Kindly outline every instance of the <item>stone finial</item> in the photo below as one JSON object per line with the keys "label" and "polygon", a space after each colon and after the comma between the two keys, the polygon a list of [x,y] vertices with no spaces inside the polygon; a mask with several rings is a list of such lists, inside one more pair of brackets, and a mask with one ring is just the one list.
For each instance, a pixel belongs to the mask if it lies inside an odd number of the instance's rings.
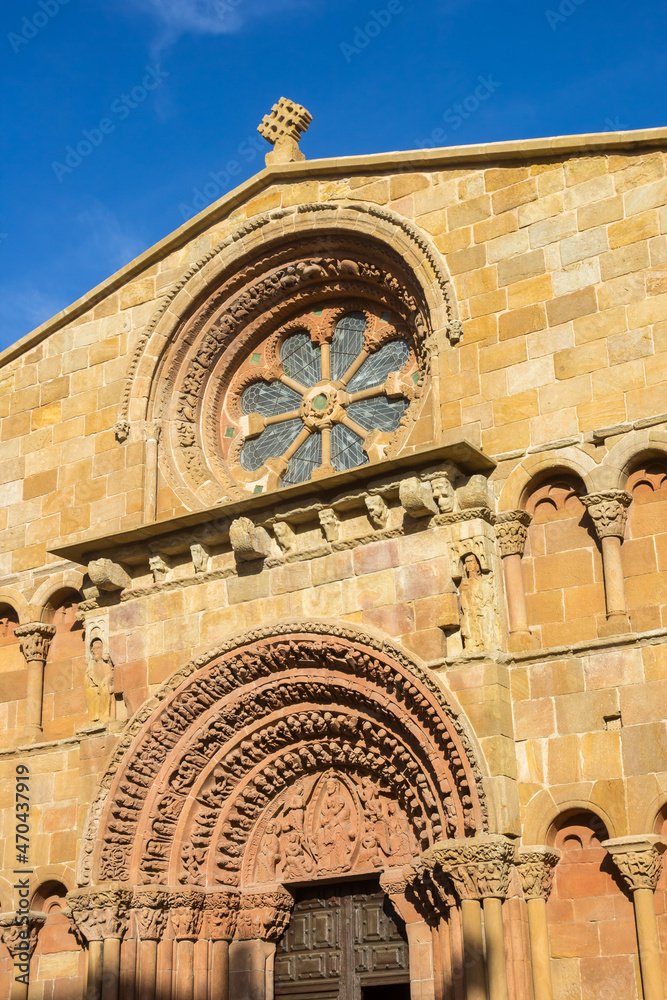
{"label": "stone finial", "polygon": [[625,837],[603,841],[601,846],[607,850],[628,887],[632,891],[649,888],[654,892],[661,873],[665,843],[660,837],[653,835]]}
{"label": "stone finial", "polygon": [[495,528],[496,536],[500,545],[501,555],[504,557],[516,554],[523,556],[529,526],[532,520],[532,516],[527,511],[519,510],[502,512],[497,516]]}
{"label": "stone finial", "polygon": [[618,488],[581,496],[581,500],[586,507],[594,523],[597,535],[601,539],[608,537],[616,537],[623,539],[627,517],[627,509],[632,501],[632,495]]}
{"label": "stone finial", "polygon": [[277,103],[273,105],[270,114],[265,115],[257,129],[264,138],[274,147],[273,151],[266,155],[266,164],[285,163],[305,160],[305,156],[298,147],[301,135],[306,132],[312,121],[312,116],[304,107],[282,96]]}
{"label": "stone finial", "polygon": [[560,859],[561,853],[558,849],[538,846],[529,846],[519,848],[516,866],[525,900],[540,899],[547,900],[552,889],[555,867]]}
{"label": "stone finial", "polygon": [[14,630],[14,634],[19,640],[21,651],[27,662],[36,661],[45,662],[47,657],[51,642],[56,632],[55,626],[39,622],[35,622],[19,626]]}

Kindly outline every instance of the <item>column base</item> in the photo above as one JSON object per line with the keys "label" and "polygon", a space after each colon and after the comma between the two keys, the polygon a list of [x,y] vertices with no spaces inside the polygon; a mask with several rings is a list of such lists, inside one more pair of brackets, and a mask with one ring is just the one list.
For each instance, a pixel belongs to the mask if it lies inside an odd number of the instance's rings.
{"label": "column base", "polygon": [[510,631],[508,638],[507,647],[509,652],[516,652],[525,651],[537,648],[537,641],[535,636],[529,630]]}
{"label": "column base", "polygon": [[632,631],[629,619],[627,615],[622,613],[617,613],[607,617],[606,621],[603,621],[598,624],[598,635],[603,638],[621,634],[628,633]]}

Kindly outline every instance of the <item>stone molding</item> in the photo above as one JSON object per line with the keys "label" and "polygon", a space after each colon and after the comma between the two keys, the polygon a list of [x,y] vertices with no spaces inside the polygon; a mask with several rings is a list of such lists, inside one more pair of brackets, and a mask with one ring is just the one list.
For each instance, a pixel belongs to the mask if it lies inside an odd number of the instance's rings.
{"label": "stone molding", "polygon": [[552,889],[555,870],[562,853],[557,849],[539,846],[528,846],[519,848],[516,867],[525,900],[540,899],[548,900]]}
{"label": "stone molding", "polygon": [[35,622],[17,626],[14,630],[14,635],[19,639],[21,651],[27,663],[36,661],[44,664],[47,658],[51,642],[56,632],[56,627],[50,624],[39,622]]}
{"label": "stone molding", "polygon": [[628,888],[632,891],[640,889],[648,889],[655,891],[662,869],[664,852],[667,846],[662,838],[651,835],[643,837],[626,837],[610,839],[602,842],[602,846],[608,851]]}
{"label": "stone molding", "polygon": [[501,554],[503,558],[514,554],[523,555],[529,527],[533,517],[525,510],[514,510],[497,513],[495,527],[496,537],[499,543]]}
{"label": "stone molding", "polygon": [[632,495],[623,490],[617,489],[612,489],[580,496],[581,501],[586,507],[593,521],[598,538],[615,537],[623,539],[627,517],[627,509],[632,502]]}

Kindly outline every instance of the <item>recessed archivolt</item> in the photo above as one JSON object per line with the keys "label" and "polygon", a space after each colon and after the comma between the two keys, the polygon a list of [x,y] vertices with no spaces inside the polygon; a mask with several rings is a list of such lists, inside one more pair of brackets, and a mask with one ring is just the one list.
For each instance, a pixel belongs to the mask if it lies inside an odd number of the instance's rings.
{"label": "recessed archivolt", "polygon": [[[423,294],[430,325],[433,332],[443,331],[448,323],[457,320],[458,312],[452,287],[442,259],[434,245],[416,226],[393,212],[379,207],[349,203],[302,204],[292,208],[278,209],[252,219],[210,250],[188,269],[162,300],[142,335],[134,351],[119,411],[119,425],[131,420],[146,419],[149,413],[149,398],[154,395],[156,377],[165,351],[173,341],[175,333],[192,310],[194,302],[202,301],[210,289],[214,289],[226,275],[231,276],[252,258],[253,253],[262,248],[265,259],[280,251],[291,238],[317,235],[370,240],[387,254],[402,260]],[[320,252],[326,254],[326,245]]]}
{"label": "recessed archivolt", "polygon": [[212,651],[177,672],[159,694],[132,721],[103,778],[100,793],[90,810],[80,858],[79,883],[134,880],[146,882],[201,882],[203,870],[208,885],[240,881],[244,849],[271,802],[289,783],[336,768],[377,784],[378,793],[396,803],[419,850],[443,835],[465,836],[486,829],[487,820],[479,770],[464,732],[431,679],[393,646],[326,623],[286,623],[279,627],[255,630]]}

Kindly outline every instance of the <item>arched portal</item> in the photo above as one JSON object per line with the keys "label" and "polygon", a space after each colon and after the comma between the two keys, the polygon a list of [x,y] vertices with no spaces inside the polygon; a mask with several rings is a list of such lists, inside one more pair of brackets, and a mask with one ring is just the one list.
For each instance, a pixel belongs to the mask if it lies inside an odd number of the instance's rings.
{"label": "arched portal", "polygon": [[[178,673],[132,723],[108,771],[90,815],[79,868],[80,890],[69,901],[77,924],[92,926],[111,907],[116,916],[90,938],[109,973],[120,963],[120,945],[109,948],[110,925],[127,954],[142,952],[138,967],[160,995],[160,976],[173,976],[178,996],[213,996],[228,971],[239,999],[246,989],[259,990],[272,969],[276,943],[288,925],[296,897],[305,885],[382,879],[413,864],[438,841],[484,834],[487,825],[480,778],[464,733],[435,683],[398,650],[349,629],[311,623],[256,631],[200,659]],[[178,944],[176,966],[164,956],[175,940]],[[157,962],[157,940],[164,954]]]}

